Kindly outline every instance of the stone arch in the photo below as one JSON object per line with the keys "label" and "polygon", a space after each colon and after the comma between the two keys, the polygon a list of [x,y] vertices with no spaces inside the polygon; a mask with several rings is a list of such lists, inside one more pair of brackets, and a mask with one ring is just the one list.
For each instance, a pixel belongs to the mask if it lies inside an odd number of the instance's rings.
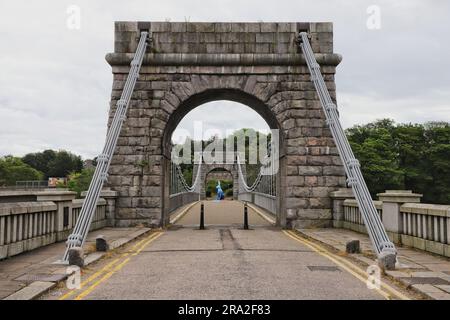
{"label": "stone arch", "polygon": [[[164,94],[164,98],[161,102],[161,107],[169,113],[168,120],[164,122],[164,129],[162,135],[162,152],[163,156],[164,180],[163,196],[164,200],[164,208],[161,219],[164,225],[168,223],[171,207],[169,193],[169,179],[171,144],[172,133],[184,116],[197,107],[203,104],[214,101],[225,100],[241,103],[256,111],[266,122],[270,128],[279,130],[280,141],[279,142],[280,148],[279,152],[280,158],[280,172],[277,176],[277,184],[281,190],[285,176],[283,173],[285,170],[285,149],[286,147],[282,123],[280,123],[270,107],[263,101],[268,101],[271,91],[275,92],[276,85],[272,86],[265,91],[257,86],[256,77],[246,75],[236,76],[202,76],[190,75],[190,82],[172,82],[168,89]],[[284,215],[284,193],[280,193],[277,206],[278,210],[277,221],[278,225],[285,225],[286,219]],[[230,171],[234,172],[233,179],[239,187],[239,182],[237,169],[234,165]],[[206,178],[203,174],[201,182]],[[207,168],[212,165],[206,165],[205,168]],[[238,194],[239,188],[234,194]]]}
{"label": "stone arch", "polygon": [[[220,85],[220,81],[214,81],[212,77],[211,82],[212,84],[210,88],[201,87],[202,91],[188,96],[184,93],[187,91],[192,93],[194,84],[186,83],[182,85],[172,84],[170,92],[165,92],[165,99],[161,101],[161,106],[170,113],[170,117],[166,123],[162,141],[163,147],[163,153],[166,157],[170,157],[171,146],[170,141],[173,132],[184,116],[197,107],[203,104],[214,101],[222,100],[226,100],[240,103],[249,107],[258,113],[267,123],[270,128],[280,130],[280,154],[284,154],[285,149],[284,136],[282,129],[282,125],[278,120],[276,116],[272,111],[270,107],[263,102],[259,97],[248,92],[250,89],[245,84],[246,91],[240,88],[216,88],[215,86]],[[201,77],[203,83],[208,83],[208,77]],[[242,76],[241,78],[246,79],[246,82],[251,81],[249,77]],[[245,80],[236,80],[238,85]],[[261,95],[260,90],[256,92]],[[196,82],[201,80],[192,80]],[[194,75],[192,78],[197,79]]]}

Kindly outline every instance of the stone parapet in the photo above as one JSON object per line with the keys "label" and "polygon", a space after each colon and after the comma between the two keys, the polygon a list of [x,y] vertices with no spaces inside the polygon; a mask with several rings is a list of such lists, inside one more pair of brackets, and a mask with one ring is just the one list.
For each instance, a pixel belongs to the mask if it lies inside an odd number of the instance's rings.
{"label": "stone parapet", "polygon": [[[373,201],[378,213],[381,217],[382,221],[391,240],[398,244],[405,245],[437,254],[450,257],[450,205],[426,204],[420,203],[421,194],[414,193],[410,190],[387,190],[386,192],[378,194],[380,201]],[[343,219],[334,221],[334,226],[353,230],[358,232],[367,233],[366,228],[362,219],[357,203],[352,197],[343,201],[343,208],[344,214]]]}
{"label": "stone parapet", "polygon": [[[59,241],[65,241],[72,230],[74,226],[81,209],[83,199],[74,199],[76,194],[69,191],[54,189],[39,191],[13,191],[7,192],[3,191],[0,198],[16,200],[13,202],[0,201],[0,259],[16,255],[28,251]],[[106,212],[107,210],[107,199],[100,199],[94,214],[91,230],[97,229],[106,226],[107,222]],[[28,201],[17,201],[25,198]]]}

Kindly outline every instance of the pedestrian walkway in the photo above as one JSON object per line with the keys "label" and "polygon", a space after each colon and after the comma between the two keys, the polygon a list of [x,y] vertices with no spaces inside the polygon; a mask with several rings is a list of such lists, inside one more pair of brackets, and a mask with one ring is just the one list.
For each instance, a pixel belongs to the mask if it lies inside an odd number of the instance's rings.
{"label": "pedestrian walkway", "polygon": [[[398,259],[399,263],[395,271],[386,271],[386,275],[413,289],[431,299],[444,300],[450,300],[450,259],[408,247],[398,247]],[[299,232],[308,237],[331,247],[343,254],[345,251],[346,243],[351,240],[359,240],[361,247],[361,253],[349,255],[360,263],[367,266],[374,264],[375,256],[368,236],[367,235],[344,229],[328,228],[323,229],[298,229]]]}
{"label": "pedestrian walkway", "polygon": [[[60,264],[55,264],[55,261],[59,260],[64,252],[65,246],[64,242],[52,244],[0,261],[0,299],[3,299],[14,294],[11,298],[24,299],[32,299],[34,294],[39,294],[43,290],[50,288],[60,281],[66,278],[66,267]],[[86,264],[101,258],[104,253],[95,252],[95,240],[98,235],[104,235],[112,248],[120,246],[149,231],[151,229],[140,227],[134,228],[105,228],[89,233],[84,249],[87,255]]]}

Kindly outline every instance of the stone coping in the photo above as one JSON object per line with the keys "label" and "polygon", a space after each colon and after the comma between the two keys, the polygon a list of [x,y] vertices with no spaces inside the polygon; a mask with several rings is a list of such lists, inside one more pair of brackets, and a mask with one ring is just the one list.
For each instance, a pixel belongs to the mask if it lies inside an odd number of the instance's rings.
{"label": "stone coping", "polygon": [[386,190],[386,192],[377,194],[379,200],[386,202],[401,203],[418,203],[423,195],[421,194],[414,193],[410,190]]}
{"label": "stone coping", "polygon": [[[83,203],[85,199],[74,199],[72,202],[72,208],[81,208]],[[99,198],[97,204],[98,205],[106,205],[107,203],[105,199],[101,198]]]}
{"label": "stone coping", "polygon": [[[100,197],[105,198],[114,198],[118,197],[119,193],[116,191],[106,188],[101,190]],[[87,196],[87,191],[83,191],[82,193],[81,191],[81,197],[84,198]]]}
{"label": "stone coping", "polygon": [[208,32],[223,33],[234,32],[297,32],[301,29],[310,31],[311,32],[333,32],[333,22],[274,22],[179,22],[157,21],[115,21],[115,30],[120,32],[127,31],[137,32],[140,29],[147,29],[153,32]]}
{"label": "stone coping", "polygon": [[[272,66],[283,66],[306,65],[305,59],[303,54],[255,54],[251,53],[223,54],[210,53],[212,54],[186,53],[153,53],[144,55],[143,66],[147,65],[164,66],[255,66],[261,65]],[[130,65],[134,55],[133,53],[108,53],[105,58],[108,63],[112,66],[123,65]],[[334,53],[323,54],[318,52],[315,56],[318,64],[326,66],[337,66],[342,60],[342,55]]]}
{"label": "stone coping", "polygon": [[[353,199],[348,199],[344,200],[344,206],[354,207],[358,207],[358,205],[357,200]],[[382,209],[382,201],[374,200],[372,201],[377,209]]]}
{"label": "stone coping", "polygon": [[400,212],[405,213],[409,213],[424,214],[428,215],[446,217],[450,217],[450,205],[427,204],[423,203],[406,203],[401,206],[400,207]]}
{"label": "stone coping", "polygon": [[63,189],[64,190],[52,189],[45,189],[43,190],[1,190],[0,193],[0,197],[21,196],[33,195],[34,196],[59,195],[57,196],[64,195],[76,195],[76,192],[70,191]]}
{"label": "stone coping", "polygon": [[53,211],[57,211],[57,206],[54,202],[48,201],[40,201],[36,202],[22,202],[4,203],[0,203],[0,216],[5,216],[10,215],[30,213],[40,212]]}
{"label": "stone coping", "polygon": [[329,193],[330,197],[334,199],[350,199],[355,198],[354,194],[351,188],[341,188],[337,190]]}

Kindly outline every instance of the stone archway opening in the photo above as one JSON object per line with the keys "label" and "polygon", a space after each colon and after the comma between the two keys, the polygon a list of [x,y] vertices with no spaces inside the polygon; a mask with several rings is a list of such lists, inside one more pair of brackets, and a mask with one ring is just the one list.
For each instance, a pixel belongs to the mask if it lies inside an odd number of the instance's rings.
{"label": "stone archway opening", "polygon": [[[226,196],[230,199],[238,200],[243,185],[238,173],[238,167],[237,162],[225,162],[227,157],[225,154],[238,151],[238,147],[234,144],[238,141],[237,135],[243,135],[247,138],[244,157],[249,157],[252,133],[257,139],[258,143],[264,139],[270,141],[271,128],[278,131],[280,126],[268,107],[264,103],[242,91],[230,89],[218,89],[216,90],[208,90],[192,97],[179,106],[167,124],[163,141],[165,158],[167,162],[171,161],[174,152],[178,154],[179,150],[175,150],[180,144],[189,145],[201,139],[201,149],[206,152],[210,144],[216,143],[218,139],[223,148],[219,151],[215,151],[212,153],[225,153],[218,163],[203,163],[200,174],[201,187],[199,199],[212,199],[215,194],[215,186],[218,180],[224,180]],[[249,163],[250,158],[245,159],[249,164],[244,164],[243,172],[255,173],[255,177],[246,174],[246,181],[250,185],[255,181],[258,171],[260,160],[258,155],[258,163]],[[173,196],[173,192],[164,197],[169,208],[169,214],[177,207],[191,200],[186,198],[182,201],[178,200],[183,196]],[[189,184],[193,183],[199,165],[194,163],[190,166],[184,164],[179,167],[184,169],[184,177]],[[194,132],[196,129],[192,123],[202,119],[200,139]],[[234,139],[234,143],[230,151],[227,139]],[[172,179],[168,184],[174,184]],[[215,135],[219,132],[219,138]],[[254,153],[258,153],[255,148]],[[277,175],[275,179],[281,176]]]}

